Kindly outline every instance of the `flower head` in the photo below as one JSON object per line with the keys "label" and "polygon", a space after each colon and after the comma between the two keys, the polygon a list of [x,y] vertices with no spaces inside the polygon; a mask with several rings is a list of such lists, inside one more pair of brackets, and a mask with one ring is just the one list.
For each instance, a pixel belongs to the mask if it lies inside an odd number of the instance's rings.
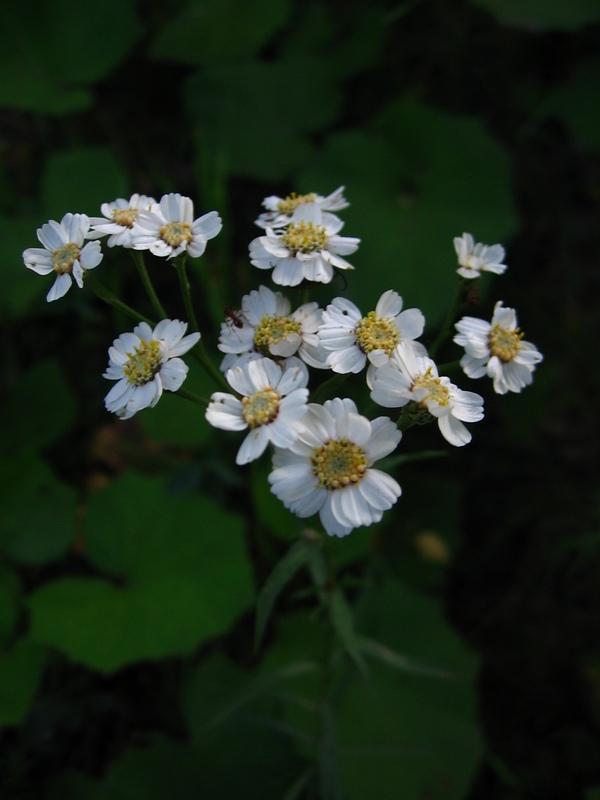
{"label": "flower head", "polygon": [[304,304],[292,313],[290,302],[279,292],[274,292],[264,285],[242,298],[242,311],[230,313],[224,324],[222,322],[218,348],[229,355],[224,358],[222,369],[232,367],[239,356],[245,353],[255,352],[267,357],[287,358],[296,354],[312,367],[323,367],[322,359],[318,358],[318,349],[319,341],[317,335],[322,313],[316,302]]}
{"label": "flower head", "polygon": [[134,249],[139,250],[149,249],[152,254],[170,259],[186,251],[194,259],[203,254],[208,240],[217,236],[222,227],[221,219],[216,211],[212,211],[195,220],[192,200],[177,193],[163,195],[159,204],[154,206],[149,210],[140,210],[134,222],[131,234],[131,242]]}
{"label": "flower head", "polygon": [[[344,187],[342,186],[328,196],[324,197],[315,193],[300,195],[293,193],[284,198],[274,196],[266,197],[262,204],[268,211],[261,213],[254,223],[263,228],[271,227],[278,228],[287,226],[292,220],[294,212],[298,207],[310,203],[314,203],[324,212],[342,210],[350,205],[343,196]],[[332,214],[324,214],[323,219],[331,221],[338,219]]]}
{"label": "flower head", "polygon": [[502,263],[505,255],[505,249],[499,244],[489,246],[481,243],[475,243],[471,234],[463,232],[463,237],[454,237],[454,245],[458,260],[459,266],[457,273],[463,277],[469,279],[478,278],[482,272],[487,271],[502,274],[508,266]]}
{"label": "flower head", "polygon": [[447,441],[454,446],[462,446],[471,441],[471,434],[462,423],[480,421],[483,417],[483,399],[475,393],[463,391],[450,382],[449,378],[439,376],[436,364],[429,358],[416,355],[413,349],[402,344],[392,358],[392,365],[378,369],[375,374],[371,398],[378,404],[384,407],[401,407],[411,402],[431,416],[437,418],[439,430]]}
{"label": "flower head", "polygon": [[101,211],[104,217],[91,217],[90,222],[93,229],[88,238],[98,238],[102,236],[109,235],[107,242],[109,247],[120,246],[131,249],[132,245],[131,237],[133,226],[141,210],[152,210],[156,203],[155,199],[146,195],[133,194],[129,200],[119,198],[112,202],[102,204]]}
{"label": "flower head", "polygon": [[367,526],[381,519],[384,511],[391,508],[401,494],[401,488],[395,480],[385,473],[372,467],[373,463],[391,453],[401,440],[401,433],[388,417],[380,417],[372,421],[358,414],[356,405],[352,400],[336,398],[321,405],[309,403],[308,411],[299,424],[299,436],[289,449],[276,448],[273,463],[274,468],[269,478],[273,493],[283,502],[284,506],[300,517],[308,517],[318,512],[326,532],[333,536],[345,536],[358,526]]}
{"label": "flower head", "polygon": [[500,300],[495,306],[491,323],[472,317],[463,317],[455,326],[458,332],[453,341],[466,349],[460,363],[465,373],[472,378],[478,378],[487,374],[492,379],[495,393],[505,394],[509,391],[519,393],[523,387],[531,384],[536,365],[542,361],[543,357],[533,344],[523,340],[523,334],[517,326],[517,317],[514,309],[506,308]]}
{"label": "flower head", "polygon": [[164,390],[177,391],[185,380],[188,369],[180,356],[189,351],[200,339],[200,333],[194,333],[184,336],[188,324],[177,320],[166,319],[158,323],[154,330],[145,322],[138,324],[131,333],[125,333],[117,338],[109,349],[109,366],[103,377],[117,382],[105,397],[106,410],[117,414],[121,419],[127,419],[143,408],[156,406]]}
{"label": "flower head", "polygon": [[343,226],[343,222],[332,215],[325,216],[315,201],[297,206],[293,213],[291,221],[285,229],[266,228],[266,235],[254,239],[250,245],[250,253],[251,263],[260,269],[273,269],[273,281],[277,284],[287,286],[295,286],[304,281],[328,283],[333,279],[334,267],[341,269],[353,269],[352,265],[340,256],[356,252],[360,239],[337,236],[338,232]]}
{"label": "flower head", "polygon": [[291,446],[297,438],[297,422],[306,413],[308,373],[303,363],[297,359],[292,359],[283,367],[266,357],[248,361],[240,366],[235,366],[226,373],[227,380],[233,389],[241,395],[241,400],[231,394],[219,392],[213,394],[206,412],[206,420],[214,426],[226,430],[241,430],[250,429],[237,454],[236,463],[246,464],[262,455],[269,442],[284,448]]}
{"label": "flower head", "polygon": [[341,297],[335,298],[323,313],[322,323],[318,333],[323,350],[327,352],[326,362],[333,371],[340,373],[358,373],[363,369],[368,361],[375,367],[384,366],[401,342],[412,341],[422,334],[425,322],[422,312],[417,309],[408,309],[402,312],[402,299],[395,291],[389,290],[380,297],[375,310],[364,316],[352,302]]}
{"label": "flower head", "polygon": [[37,236],[44,248],[30,248],[22,252],[25,266],[39,274],[45,275],[53,272],[57,273],[57,277],[46,298],[49,303],[65,295],[74,281],[82,289],[84,272],[97,267],[103,257],[99,242],[90,242],[83,244],[89,231],[90,221],[86,215],[67,213],[59,223],[52,219],[37,230]]}

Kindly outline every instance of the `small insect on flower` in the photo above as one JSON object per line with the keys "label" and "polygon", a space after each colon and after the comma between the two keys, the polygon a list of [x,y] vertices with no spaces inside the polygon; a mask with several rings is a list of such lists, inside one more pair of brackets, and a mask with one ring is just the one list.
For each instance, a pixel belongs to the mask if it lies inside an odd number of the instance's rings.
{"label": "small insect on flower", "polygon": [[224,306],[224,313],[229,327],[233,326],[239,329],[243,328],[244,322],[244,315],[242,311],[234,308],[230,306]]}

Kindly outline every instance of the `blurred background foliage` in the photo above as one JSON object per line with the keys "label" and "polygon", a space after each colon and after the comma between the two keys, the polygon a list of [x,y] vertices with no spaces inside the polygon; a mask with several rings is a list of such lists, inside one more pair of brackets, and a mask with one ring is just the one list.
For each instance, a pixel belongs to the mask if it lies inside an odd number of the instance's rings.
{"label": "blurred background foliage", "polygon": [[[600,199],[600,4],[595,0],[410,0],[343,0],[105,0],[99,8],[71,0],[3,0],[0,82],[0,260],[4,282],[1,294],[0,535],[0,795],[7,798],[151,800],[198,798],[442,800],[597,800],[600,796],[600,589],[598,382]],[[48,306],[45,281],[23,268],[21,255],[42,223],[70,211],[98,215],[100,203],[137,192],[158,196],[173,190],[193,197],[199,214],[217,208],[226,226],[193,270],[205,344],[214,350],[223,309],[265,279],[248,265],[247,247],[264,196],[302,190],[328,194],[341,184],[351,202],[343,234],[362,237],[353,273],[316,293],[321,303],[344,291],[365,310],[389,287],[426,313],[430,342],[457,284],[452,237],[470,230],[479,241],[506,244],[509,271],[482,287],[480,314],[487,317],[495,298],[517,308],[521,325],[546,357],[524,394],[500,398],[478,383],[488,408],[469,448],[423,461],[404,460],[395,470],[405,494],[381,524],[322,546],[267,491],[268,464],[234,468],[235,438],[209,429],[198,409],[171,395],[125,424],[103,411],[107,345],[131,323],[98,302],[87,288]],[[112,251],[102,264],[103,279],[129,302],[150,312],[125,254]],[[184,314],[169,265],[151,264],[161,298],[173,317]],[[441,447],[435,430],[407,432],[401,453]],[[189,388],[208,396],[213,388],[204,376],[190,373]],[[262,642],[253,652],[256,597],[263,586],[259,608]],[[450,345],[439,360],[456,358]]]}

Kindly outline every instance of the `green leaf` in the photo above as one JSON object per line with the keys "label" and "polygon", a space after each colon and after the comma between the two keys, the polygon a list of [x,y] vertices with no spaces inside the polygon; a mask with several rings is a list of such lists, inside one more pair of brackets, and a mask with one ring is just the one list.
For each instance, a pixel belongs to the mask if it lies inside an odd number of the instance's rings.
{"label": "green leaf", "polygon": [[363,676],[367,676],[368,672],[367,667],[361,652],[362,648],[355,631],[353,613],[342,591],[336,588],[326,593],[327,603],[332,628],[338,636],[344,648]]}
{"label": "green leaf", "polygon": [[597,22],[600,18],[600,10],[597,0],[570,0],[566,3],[562,0],[545,0],[541,2],[537,0],[472,0],[475,4],[489,11],[502,23],[537,31],[549,29],[572,31],[585,25]]}
{"label": "green leaf", "polygon": [[106,76],[126,55],[140,35],[141,29],[137,19],[133,0],[106,0],[101,14],[83,13],[77,0],[31,0],[26,4],[13,0],[4,0],[2,10],[4,53],[3,69],[0,75],[0,106],[53,114],[67,114],[90,107],[93,95],[83,87]]}
{"label": "green leaf", "polygon": [[[3,271],[4,289],[0,296],[0,311],[3,319],[8,320],[15,316],[24,315],[35,298],[44,298],[51,284],[24,266],[22,254],[25,248],[41,246],[36,236],[36,231],[42,223],[39,214],[8,218],[0,218],[0,262],[6,266]],[[47,281],[52,281],[52,276],[47,276]]]}
{"label": "green leaf", "polygon": [[44,461],[35,455],[24,453],[10,459],[0,460],[0,549],[12,559],[25,564],[42,564],[58,558],[66,551],[74,536],[77,499],[75,491],[58,480]]}
{"label": "green leaf", "polygon": [[150,47],[150,55],[154,58],[195,65],[224,62],[249,58],[256,54],[287,21],[289,14],[289,0],[193,0],[188,2],[178,16],[160,30]]}
{"label": "green leaf", "polygon": [[100,213],[100,207],[103,202],[109,202],[126,194],[126,183],[123,171],[110,150],[106,148],[90,147],[58,152],[53,152],[48,156],[43,174],[41,187],[42,199],[48,218],[60,221],[66,212],[85,213],[92,216]]}
{"label": "green leaf", "polygon": [[[10,396],[0,407],[0,447],[4,452],[33,447],[41,449],[54,442],[72,426],[76,418],[76,406],[71,392],[56,361],[48,359],[37,363],[27,372],[20,376],[11,388]],[[40,409],[52,409],[52,413],[40,413]]]}
{"label": "green leaf", "polygon": [[[146,435],[158,441],[180,446],[190,449],[202,444],[211,436],[213,429],[206,421],[204,408],[197,404],[184,398],[165,393],[157,406],[139,415],[139,425]],[[215,383],[188,355],[187,359],[190,369],[183,388],[187,391],[206,399],[216,390]]]}
{"label": "green leaf", "polygon": [[226,164],[229,174],[272,181],[280,180],[288,176],[311,158],[314,149],[304,134],[322,129],[335,120],[341,99],[327,65],[317,58],[306,56],[300,59],[268,63],[251,62],[209,67],[191,76],[185,87],[186,103],[196,131],[196,147],[204,159],[208,153]]}
{"label": "green leaf", "polygon": [[277,564],[269,576],[258,596],[256,611],[254,646],[255,652],[258,650],[268,621],[277,598],[283,589],[301,567],[307,565],[313,556],[315,549],[320,547],[321,543],[312,539],[302,538],[294,544]]}
{"label": "green leaf", "polygon": [[20,639],[11,650],[0,653],[0,726],[16,725],[20,724],[28,711],[38,686],[46,656],[45,649],[25,639]]}
{"label": "green leaf", "polygon": [[239,516],[222,510],[204,496],[166,495],[160,481],[127,475],[93,497],[89,506],[84,538],[87,555],[97,568],[119,578],[116,586],[94,579],[63,579],[38,589],[30,599],[32,614],[32,636],[59,649],[75,660],[107,673],[144,658],[160,658],[192,652],[203,641],[225,632],[252,601],[252,577],[242,534],[243,522]]}

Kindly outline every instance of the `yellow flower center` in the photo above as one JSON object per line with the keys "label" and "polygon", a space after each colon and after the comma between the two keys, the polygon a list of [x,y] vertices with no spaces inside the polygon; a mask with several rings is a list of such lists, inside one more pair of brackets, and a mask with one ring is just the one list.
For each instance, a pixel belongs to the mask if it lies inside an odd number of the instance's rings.
{"label": "yellow flower center", "polygon": [[193,236],[190,225],[184,222],[170,222],[160,228],[159,232],[162,239],[173,248],[178,247],[183,241],[192,242]]}
{"label": "yellow flower center", "polygon": [[75,261],[79,258],[81,250],[75,243],[67,243],[58,249],[53,251],[52,256],[53,269],[59,274],[70,272]]}
{"label": "yellow flower center", "polygon": [[316,194],[312,193],[304,195],[297,195],[293,193],[277,203],[277,209],[279,213],[288,216],[292,216],[295,209],[300,206],[307,203],[316,201]]}
{"label": "yellow flower center", "polygon": [[327,243],[327,239],[325,226],[319,225],[315,225],[311,222],[302,221],[298,223],[291,223],[281,238],[282,242],[294,256],[299,252],[306,254],[325,249]]}
{"label": "yellow flower center", "polygon": [[400,341],[400,332],[390,317],[378,317],[375,311],[371,311],[368,315],[362,318],[358,323],[355,329],[355,335],[357,343],[361,350],[365,353],[369,353],[375,350],[384,350],[389,356]]}
{"label": "yellow flower center", "polygon": [[132,227],[138,215],[139,211],[138,209],[129,207],[124,209],[114,209],[112,213],[113,222],[124,227]]}
{"label": "yellow flower center", "polygon": [[414,379],[413,388],[425,388],[428,393],[427,397],[421,402],[421,406],[426,407],[426,400],[432,400],[436,402],[441,406],[447,405],[450,399],[450,394],[448,388],[442,384],[442,380],[434,375],[430,366],[424,375],[418,376]]}
{"label": "yellow flower center", "polygon": [[288,317],[265,315],[255,330],[254,337],[254,343],[257,349],[268,353],[269,346],[283,340],[291,333],[300,333],[301,329],[300,323]]}
{"label": "yellow flower center", "polygon": [[153,379],[156,374],[159,370],[161,365],[161,355],[159,342],[155,340],[148,342],[142,340],[140,344],[134,348],[133,353],[127,352],[129,359],[123,366],[123,371],[128,383],[139,386],[143,385]]}
{"label": "yellow flower center", "polygon": [[520,342],[524,334],[517,328],[513,330],[504,328],[499,325],[495,325],[488,335],[488,344],[492,355],[497,356],[502,362],[508,362],[514,359],[521,347]]}
{"label": "yellow flower center", "polygon": [[367,471],[367,463],[363,449],[345,439],[339,440],[329,440],[323,445],[313,449],[311,460],[314,475],[318,478],[320,485],[331,491],[345,487],[349,485],[358,483]]}
{"label": "yellow flower center", "polygon": [[243,410],[243,416],[250,428],[254,428],[272,422],[278,415],[280,400],[280,396],[275,390],[268,386],[264,389],[260,390],[249,396],[242,398]]}

